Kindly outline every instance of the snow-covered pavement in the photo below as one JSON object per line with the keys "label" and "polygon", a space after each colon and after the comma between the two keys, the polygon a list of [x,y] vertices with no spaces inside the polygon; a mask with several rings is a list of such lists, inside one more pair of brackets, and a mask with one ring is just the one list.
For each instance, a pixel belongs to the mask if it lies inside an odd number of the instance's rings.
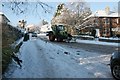
{"label": "snow-covered pavement", "polygon": [[111,54],[106,55],[102,54],[88,52],[80,49],[72,49],[68,47],[64,47],[56,44],[47,42],[39,39],[33,38],[28,41],[23,43],[23,44],[20,49],[20,52],[19,56],[23,61],[21,70],[14,62],[11,63],[9,67],[9,71],[7,73],[6,71],[5,77],[10,78],[112,78],[110,71],[110,67],[108,66]]}
{"label": "snow-covered pavement", "polygon": [[81,43],[93,44],[102,45],[114,46],[118,47],[118,43],[108,42],[103,42],[96,40],[85,40],[77,39],[76,42]]}

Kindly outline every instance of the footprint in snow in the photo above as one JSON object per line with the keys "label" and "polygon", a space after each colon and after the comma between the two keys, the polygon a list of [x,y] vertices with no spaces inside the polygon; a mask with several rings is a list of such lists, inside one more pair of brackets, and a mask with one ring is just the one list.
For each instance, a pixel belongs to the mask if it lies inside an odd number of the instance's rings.
{"label": "footprint in snow", "polygon": [[64,54],[70,55],[70,53],[68,52],[64,52]]}
{"label": "footprint in snow", "polygon": [[80,53],[77,53],[77,55],[80,55]]}
{"label": "footprint in snow", "polygon": [[50,57],[50,59],[55,59],[52,57]]}
{"label": "footprint in snow", "polygon": [[78,52],[82,52],[80,51],[75,51]]}

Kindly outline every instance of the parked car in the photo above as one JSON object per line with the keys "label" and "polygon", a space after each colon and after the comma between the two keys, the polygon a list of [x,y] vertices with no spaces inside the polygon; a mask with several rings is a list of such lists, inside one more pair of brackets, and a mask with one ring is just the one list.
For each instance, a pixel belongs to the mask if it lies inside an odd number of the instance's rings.
{"label": "parked car", "polygon": [[37,33],[32,33],[32,37],[37,37]]}
{"label": "parked car", "polygon": [[112,74],[115,79],[120,80],[120,52],[118,50],[117,52],[113,52],[112,56],[111,57],[110,63],[111,71]]}

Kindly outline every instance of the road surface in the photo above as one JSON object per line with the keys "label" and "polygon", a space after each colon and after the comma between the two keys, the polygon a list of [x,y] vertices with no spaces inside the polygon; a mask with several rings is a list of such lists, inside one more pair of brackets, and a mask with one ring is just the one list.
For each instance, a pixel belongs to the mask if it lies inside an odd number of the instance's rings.
{"label": "road surface", "polygon": [[[111,73],[110,71],[109,62],[111,54],[111,53],[117,47],[109,46],[102,46],[94,45],[79,43],[68,43],[60,42],[62,43],[51,42],[44,40],[39,39],[41,38],[33,38],[28,41],[23,43],[23,44],[20,49],[20,54],[18,54],[19,58],[23,60],[22,67],[23,68],[19,68],[19,67],[14,61],[10,64],[9,69],[5,74],[5,77],[10,78],[110,78],[112,79]],[[110,49],[110,51],[107,50]],[[105,52],[104,50],[105,48]]]}

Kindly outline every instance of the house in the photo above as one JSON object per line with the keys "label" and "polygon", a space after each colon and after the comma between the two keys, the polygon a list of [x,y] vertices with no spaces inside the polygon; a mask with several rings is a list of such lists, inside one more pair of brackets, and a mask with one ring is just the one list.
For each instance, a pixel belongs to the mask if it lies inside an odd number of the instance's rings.
{"label": "house", "polygon": [[97,32],[97,36],[100,37],[111,37],[120,36],[120,17],[119,17],[117,12],[110,11],[110,8],[108,7],[106,7],[105,10],[99,10],[92,14],[86,18],[84,20],[83,24],[80,25],[79,28],[80,26],[80,30],[82,33],[86,33],[91,34],[91,32],[94,28]]}
{"label": "house", "polygon": [[45,33],[49,31],[52,31],[51,25],[49,24],[45,24],[47,25],[44,25],[40,27],[40,31],[41,33]]}
{"label": "house", "polygon": [[0,24],[6,24],[7,22],[7,25],[10,21],[1,11],[0,14]]}
{"label": "house", "polygon": [[36,25],[32,24],[30,24],[25,27],[26,32],[35,32],[36,28]]}

